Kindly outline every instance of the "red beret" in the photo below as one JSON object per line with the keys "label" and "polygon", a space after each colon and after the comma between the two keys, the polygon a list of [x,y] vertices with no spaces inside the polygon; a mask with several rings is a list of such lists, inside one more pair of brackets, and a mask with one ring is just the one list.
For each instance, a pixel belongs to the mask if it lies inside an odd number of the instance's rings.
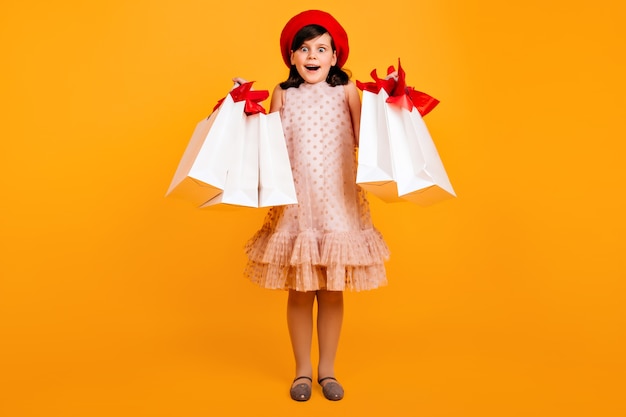
{"label": "red beret", "polygon": [[280,41],[281,50],[284,62],[289,67],[291,66],[290,55],[293,40],[298,31],[304,27],[313,24],[321,26],[325,28],[333,39],[336,50],[337,60],[337,66],[341,68],[345,63],[348,57],[349,50],[348,37],[346,32],[336,19],[328,13],[318,10],[307,10],[291,18],[282,30]]}

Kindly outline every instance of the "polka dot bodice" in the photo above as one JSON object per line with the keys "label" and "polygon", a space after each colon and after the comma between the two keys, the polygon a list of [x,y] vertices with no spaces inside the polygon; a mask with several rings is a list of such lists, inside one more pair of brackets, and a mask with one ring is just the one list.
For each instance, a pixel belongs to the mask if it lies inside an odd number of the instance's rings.
{"label": "polka dot bodice", "polygon": [[298,199],[298,206],[287,207],[282,226],[292,231],[311,229],[318,231],[342,231],[359,229],[360,221],[357,208],[359,191],[356,185],[356,173],[355,142],[351,119],[343,87],[332,87],[325,83],[304,84],[297,88],[291,88],[286,91],[284,106],[281,113]]}

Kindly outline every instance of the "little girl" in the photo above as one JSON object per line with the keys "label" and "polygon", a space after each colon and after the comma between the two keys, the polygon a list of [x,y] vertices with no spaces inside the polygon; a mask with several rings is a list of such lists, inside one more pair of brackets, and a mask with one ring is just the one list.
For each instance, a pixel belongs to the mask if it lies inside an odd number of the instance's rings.
{"label": "little girl", "polygon": [[365,194],[356,183],[356,155],[360,118],[360,99],[357,89],[342,68],[347,59],[349,50],[347,34],[341,25],[328,13],[316,10],[309,10],[294,16],[283,29],[280,40],[283,59],[290,70],[288,79],[277,86],[272,95],[270,112],[280,111],[299,204],[274,207],[269,211],[262,227],[245,246],[249,260],[245,273],[251,280],[266,288],[288,290],[287,322],[296,366],[296,377],[290,388],[291,399],[304,402],[310,398],[313,370],[311,359],[314,301],[318,302],[317,333],[319,346],[318,381],[327,400],[341,400],[345,392],[335,377],[335,360],[343,318],[343,290],[368,290],[387,284],[383,261],[388,258],[389,251],[380,233],[373,227]]}

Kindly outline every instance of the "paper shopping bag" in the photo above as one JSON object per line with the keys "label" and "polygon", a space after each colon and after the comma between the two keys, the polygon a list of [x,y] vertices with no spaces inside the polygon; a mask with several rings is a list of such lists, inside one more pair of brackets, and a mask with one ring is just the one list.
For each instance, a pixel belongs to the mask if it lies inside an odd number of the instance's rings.
{"label": "paper shopping bag", "polygon": [[[357,80],[357,86],[363,90],[361,133],[365,138],[365,143],[360,144],[357,172],[371,172],[370,165],[374,165],[379,171],[382,165],[380,155],[386,158],[386,151],[390,155],[392,179],[388,181],[373,181],[376,177],[357,176],[357,182],[364,188],[385,201],[408,201],[425,206],[455,196],[455,194],[434,144],[422,117],[433,109],[440,102],[428,95],[405,85],[405,74],[398,60],[398,71],[389,66],[388,72],[389,76],[384,79],[378,77],[375,69],[370,73],[375,82],[362,83]],[[371,94],[376,94],[376,108],[371,103]]]}
{"label": "paper shopping bag", "polygon": [[363,92],[361,111],[361,120],[359,132],[359,144],[356,182],[363,188],[387,202],[400,201],[394,177],[389,138],[385,113],[386,100],[389,96],[382,88],[378,94],[365,90]]}
{"label": "paper shopping bag", "polygon": [[233,133],[237,131],[244,122],[244,102],[234,102],[231,96],[227,95],[218,109],[213,112],[208,118],[198,123],[180,162],[166,195],[185,199],[197,205],[202,204],[219,194],[225,186],[227,172],[234,148],[232,139]]}
{"label": "paper shopping bag", "polygon": [[274,112],[260,118],[259,143],[259,207],[296,204],[297,200],[288,152],[279,113]]}
{"label": "paper shopping bag", "polygon": [[258,134],[260,127],[261,119],[266,116],[258,113],[248,116],[244,116],[245,120],[231,138],[234,148],[227,172],[223,191],[201,206],[202,208],[211,207],[220,204],[225,204],[249,207],[258,207],[259,161],[258,157],[259,149]]}
{"label": "paper shopping bag", "polygon": [[391,152],[393,156],[394,174],[398,195],[401,199],[425,206],[456,196],[428,130],[419,112],[414,108],[410,111],[403,107],[399,107],[391,104],[386,104],[386,113],[389,132]]}

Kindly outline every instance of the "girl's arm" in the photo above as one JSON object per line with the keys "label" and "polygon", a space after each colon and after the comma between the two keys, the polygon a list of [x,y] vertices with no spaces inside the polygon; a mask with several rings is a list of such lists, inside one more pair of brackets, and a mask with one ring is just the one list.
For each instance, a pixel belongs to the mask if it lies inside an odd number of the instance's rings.
{"label": "girl's arm", "polygon": [[360,97],[356,85],[350,81],[345,87],[347,101],[351,117],[355,140],[355,147],[358,147],[359,143],[360,120],[361,110],[361,106]]}
{"label": "girl's arm", "polygon": [[284,102],[284,90],[279,86],[281,85],[277,85],[273,91],[272,94],[270,106],[270,113],[274,112],[279,111],[282,109]]}

